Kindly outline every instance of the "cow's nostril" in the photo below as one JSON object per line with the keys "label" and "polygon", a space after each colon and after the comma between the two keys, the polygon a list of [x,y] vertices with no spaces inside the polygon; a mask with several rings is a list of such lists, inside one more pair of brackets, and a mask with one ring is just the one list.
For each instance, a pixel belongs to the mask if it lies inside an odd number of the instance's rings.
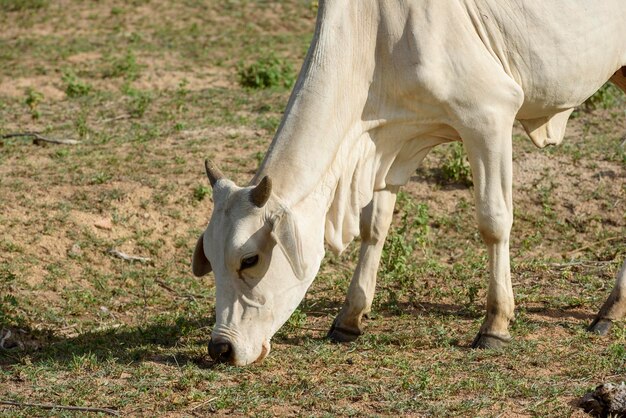
{"label": "cow's nostril", "polygon": [[208,351],[211,358],[216,361],[221,362],[226,362],[230,360],[233,351],[230,342],[222,340],[211,339],[208,345]]}

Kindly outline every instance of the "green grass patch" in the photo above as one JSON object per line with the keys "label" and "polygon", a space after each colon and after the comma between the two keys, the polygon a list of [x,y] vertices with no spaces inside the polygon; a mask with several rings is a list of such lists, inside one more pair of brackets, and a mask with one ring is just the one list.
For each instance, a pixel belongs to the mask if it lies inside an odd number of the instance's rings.
{"label": "green grass patch", "polygon": [[240,84],[244,87],[259,89],[264,89],[274,87],[288,88],[292,86],[295,80],[295,72],[292,65],[287,60],[276,57],[274,54],[269,54],[248,65],[241,63],[238,66],[238,75]]}
{"label": "green grass patch", "polygon": [[48,6],[49,2],[48,0],[0,0],[0,10],[7,12],[24,12],[28,11],[44,9]]}

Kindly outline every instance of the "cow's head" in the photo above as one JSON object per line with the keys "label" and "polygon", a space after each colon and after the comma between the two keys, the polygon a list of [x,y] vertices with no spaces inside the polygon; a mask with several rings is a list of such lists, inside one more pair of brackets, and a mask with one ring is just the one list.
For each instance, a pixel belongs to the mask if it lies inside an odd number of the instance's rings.
{"label": "cow's head", "polygon": [[271,179],[265,176],[256,186],[238,187],[209,162],[205,162],[206,170],[213,189],[214,210],[207,228],[197,241],[192,262],[193,273],[198,277],[214,271],[216,290],[216,323],[209,345],[209,354],[216,360],[242,365],[262,360],[270,351],[270,338],[285,323],[302,299],[313,278],[307,268],[307,261],[314,263],[317,256],[305,258],[302,249],[301,231],[293,214],[272,193]]}

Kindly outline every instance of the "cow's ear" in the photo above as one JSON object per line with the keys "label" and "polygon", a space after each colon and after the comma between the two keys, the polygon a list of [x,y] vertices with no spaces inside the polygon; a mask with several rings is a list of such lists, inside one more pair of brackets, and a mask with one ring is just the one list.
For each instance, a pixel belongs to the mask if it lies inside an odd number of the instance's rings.
{"label": "cow's ear", "polygon": [[302,246],[302,241],[296,224],[293,215],[287,209],[283,209],[272,218],[272,235],[275,240],[290,264],[293,271],[299,280],[305,280],[306,268],[303,257]]}
{"label": "cow's ear", "polygon": [[204,246],[203,242],[204,238],[204,233],[199,237],[194,250],[192,261],[192,269],[193,273],[196,277],[200,277],[205,275],[212,271],[211,265],[206,256],[204,250]]}

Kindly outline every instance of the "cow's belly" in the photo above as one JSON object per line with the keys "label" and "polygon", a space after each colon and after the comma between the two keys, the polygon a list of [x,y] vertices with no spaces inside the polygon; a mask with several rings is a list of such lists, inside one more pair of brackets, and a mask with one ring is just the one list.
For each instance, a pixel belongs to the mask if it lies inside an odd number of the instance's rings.
{"label": "cow's belly", "polygon": [[[606,0],[595,2],[584,0],[531,0],[522,2],[507,0],[475,0],[482,13],[485,29],[490,33],[491,49],[502,63],[505,70],[522,88],[525,98],[518,115],[519,119],[530,119],[550,116],[578,106],[600,88],[618,69],[626,64],[626,45],[624,41],[626,22],[626,9],[622,0]],[[508,29],[504,33],[501,28]]]}
{"label": "cow's belly", "polygon": [[517,114],[517,119],[533,119],[553,115],[579,106],[603,86],[621,65],[616,62],[615,57],[608,57],[598,56],[596,62],[606,63],[613,61],[613,65],[580,65],[576,66],[577,71],[573,72],[562,68],[546,69],[540,74],[521,75],[517,81],[520,85],[524,93],[524,101]]}
{"label": "cow's belly", "polygon": [[[474,0],[480,11],[485,30],[489,33],[488,48],[502,64],[503,69],[515,80],[524,93],[524,102],[516,115],[537,147],[560,143],[563,138],[567,121],[573,109],[581,104],[592,95],[621,67],[626,65],[626,43],[623,39],[626,25],[626,10],[622,0],[605,0],[601,2],[589,2],[585,0],[557,0],[545,1],[531,0],[523,2],[504,0]],[[500,28],[508,28],[505,33]]]}
{"label": "cow's belly", "polygon": [[[558,67],[546,69],[540,74],[532,75],[523,75],[518,82],[522,87],[524,92],[524,101],[518,112],[517,117],[534,143],[539,147],[560,144],[564,138],[567,122],[574,108],[580,105],[600,88],[613,74],[616,68],[626,63],[619,63],[614,56],[607,56],[599,50],[594,59],[586,63],[578,62],[565,69]],[[570,70],[572,67],[578,70],[574,72]]]}

